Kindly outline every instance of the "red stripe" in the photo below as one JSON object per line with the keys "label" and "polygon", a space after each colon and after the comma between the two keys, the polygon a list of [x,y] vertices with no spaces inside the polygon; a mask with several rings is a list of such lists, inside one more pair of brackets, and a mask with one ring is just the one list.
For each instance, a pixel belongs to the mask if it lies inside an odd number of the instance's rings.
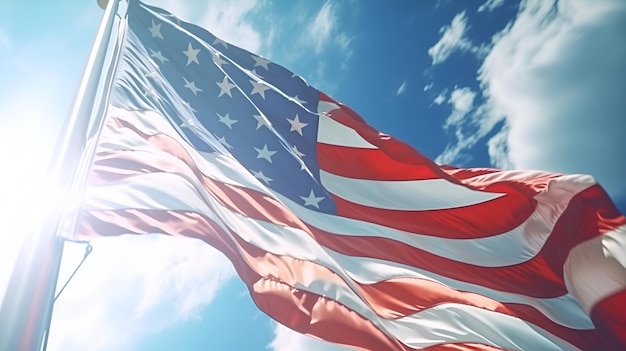
{"label": "red stripe", "polygon": [[532,197],[545,190],[553,180],[558,179],[564,175],[556,173],[536,171],[504,171],[489,169],[480,169],[466,169],[448,170],[447,173],[465,185],[478,190],[489,190],[493,184],[506,183],[515,191],[530,197]]}
{"label": "red stripe", "polygon": [[416,163],[406,163],[379,149],[368,149],[331,145],[317,142],[317,160],[320,168],[328,172],[346,177],[358,179],[383,180],[412,180],[437,179],[441,178],[426,164]]}
{"label": "red stripe", "polygon": [[599,333],[608,340],[610,347],[606,347],[605,350],[626,350],[626,290],[622,290],[600,301],[592,308],[591,317]]}
{"label": "red stripe", "polygon": [[512,191],[508,195],[478,204],[459,208],[418,211],[405,211],[374,208],[354,203],[335,195],[331,196],[336,204],[336,211],[338,216],[369,222],[404,231],[452,239],[473,239],[492,236],[510,231],[522,224],[534,211],[536,206],[536,200],[508,189],[508,184],[497,184],[490,190]]}

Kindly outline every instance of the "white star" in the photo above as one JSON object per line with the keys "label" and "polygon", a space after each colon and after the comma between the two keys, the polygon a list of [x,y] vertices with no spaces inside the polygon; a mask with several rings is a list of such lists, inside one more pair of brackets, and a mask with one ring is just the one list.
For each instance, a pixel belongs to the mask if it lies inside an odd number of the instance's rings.
{"label": "white star", "polygon": [[150,71],[144,74],[146,78],[152,78],[150,79],[157,80],[159,78],[158,74],[154,71]]}
{"label": "white star", "polygon": [[189,42],[187,50],[182,52],[187,56],[187,61],[186,65],[188,65],[194,62],[197,64],[199,64],[197,57],[197,56],[200,51],[200,49],[193,49],[191,42]]}
{"label": "white star", "polygon": [[256,127],[257,131],[261,126],[264,126],[268,128],[269,129],[271,129],[271,124],[264,115],[253,115],[253,116],[257,121],[257,125]]}
{"label": "white star", "polygon": [[185,101],[181,102],[183,103],[184,107],[190,110],[194,113],[198,113],[197,112],[193,107],[192,108],[188,101]]}
{"label": "white star", "polygon": [[301,196],[299,197],[305,202],[304,205],[307,206],[313,206],[319,209],[319,202],[325,198],[326,197],[316,197],[312,189],[307,197]]}
{"label": "white star", "polygon": [[150,57],[156,58],[158,60],[162,63],[164,63],[167,61],[169,61],[169,59],[168,59],[162,55],[160,51],[155,51],[151,49],[149,49],[151,52]]}
{"label": "white star", "polygon": [[296,148],[298,147],[294,145],[292,148],[292,150],[297,156],[301,158],[305,156],[305,154],[301,152]]}
{"label": "white star", "polygon": [[185,127],[192,130],[197,129],[199,129],[199,127],[195,119],[193,118],[188,118],[187,120],[183,121],[183,122],[180,126],[181,128],[185,128]]}
{"label": "white star", "polygon": [[269,87],[260,82],[250,80],[250,82],[253,86],[252,92],[249,94],[251,95],[255,93],[258,93],[264,100],[265,98],[265,91],[270,89]]}
{"label": "white star", "polygon": [[264,69],[269,70],[268,65],[270,63],[271,63],[270,61],[260,56],[251,55],[253,56],[251,57],[255,60],[255,64],[254,67],[260,66],[266,68]]}
{"label": "white star", "polygon": [[235,120],[230,118],[228,113],[224,116],[219,115],[221,114],[217,114],[219,118],[219,122],[223,123],[224,124],[230,129],[232,129],[232,125],[238,122],[238,120]]}
{"label": "white star", "polygon": [[153,99],[158,97],[158,95],[155,90],[156,89],[149,87],[151,88],[146,89],[144,93],[144,96],[150,99]]}
{"label": "white star", "polygon": [[197,97],[197,92],[204,91],[196,86],[194,81],[187,81],[186,78],[183,77],[186,83],[184,86],[184,87],[189,88]]}
{"label": "white star", "polygon": [[211,52],[212,58],[215,64],[221,68],[223,64],[227,64],[228,62],[222,59],[220,53],[218,52]]}
{"label": "white star", "polygon": [[291,124],[290,131],[295,131],[301,135],[302,137],[303,133],[302,129],[306,126],[309,124],[307,123],[302,123],[299,119],[299,117],[297,113],[293,120],[291,120],[287,118],[288,122]]}
{"label": "white star", "polygon": [[218,141],[224,146],[229,149],[233,149],[233,145],[232,147],[226,140],[225,137],[221,137],[217,139],[219,140]]}
{"label": "white star", "polygon": [[259,78],[265,78],[257,72],[256,69],[254,69],[250,72],[254,75]]}
{"label": "white star", "polygon": [[252,170],[251,169],[252,174],[258,179],[263,181],[267,184],[269,185],[269,182],[274,180],[264,175],[262,171],[256,172]]}
{"label": "white star", "polygon": [[153,19],[152,21],[152,27],[148,28],[151,33],[151,36],[154,37],[162,39],[164,39],[160,31],[161,25],[161,23],[157,24],[156,25]]}
{"label": "white star", "polygon": [[278,151],[272,151],[267,148],[267,144],[266,143],[262,149],[259,149],[255,147],[254,148],[258,153],[257,158],[263,158],[267,160],[268,162],[272,163],[271,157]]}
{"label": "white star", "polygon": [[213,41],[212,45],[214,46],[218,44],[224,45],[222,46],[225,48],[227,48],[228,47],[226,42],[218,38],[217,38]]}
{"label": "white star", "polygon": [[226,94],[232,98],[231,89],[235,87],[235,85],[229,82],[227,76],[225,76],[222,82],[216,82],[216,83],[220,88],[220,92],[218,96],[219,97],[220,97],[225,94]]}
{"label": "white star", "polygon": [[305,100],[301,100],[297,95],[293,97],[293,100],[297,102],[302,105],[307,102]]}

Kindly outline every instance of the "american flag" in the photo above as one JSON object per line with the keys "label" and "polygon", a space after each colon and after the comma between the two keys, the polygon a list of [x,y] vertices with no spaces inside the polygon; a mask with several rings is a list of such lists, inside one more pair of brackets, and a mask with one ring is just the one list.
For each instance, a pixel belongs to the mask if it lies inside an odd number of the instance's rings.
{"label": "american flag", "polygon": [[118,62],[107,114],[101,130],[74,239],[87,239],[94,236],[156,233],[197,238],[221,250],[233,263],[258,307],[277,321],[301,333],[364,350],[462,349],[467,350],[589,350],[626,349],[626,220],[592,177],[532,171],[503,171],[491,169],[462,169],[437,165],[407,145],[372,128],[355,112],[309,85],[305,80],[283,67],[222,40],[202,28],[180,20],[161,9],[130,0],[121,56]]}

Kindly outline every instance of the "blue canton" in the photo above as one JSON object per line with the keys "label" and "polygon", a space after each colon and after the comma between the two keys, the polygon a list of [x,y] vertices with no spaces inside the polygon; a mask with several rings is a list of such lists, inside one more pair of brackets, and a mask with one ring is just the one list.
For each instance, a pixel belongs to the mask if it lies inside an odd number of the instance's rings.
{"label": "blue canton", "polygon": [[335,206],[329,194],[319,183],[319,167],[316,161],[316,150],[319,91],[309,85],[300,77],[281,66],[221,40],[202,28],[182,21],[162,10],[130,0],[128,40],[122,55],[111,100],[113,104],[160,111],[192,146],[202,152],[231,154],[252,174],[274,191],[308,208],[328,213],[335,213]]}

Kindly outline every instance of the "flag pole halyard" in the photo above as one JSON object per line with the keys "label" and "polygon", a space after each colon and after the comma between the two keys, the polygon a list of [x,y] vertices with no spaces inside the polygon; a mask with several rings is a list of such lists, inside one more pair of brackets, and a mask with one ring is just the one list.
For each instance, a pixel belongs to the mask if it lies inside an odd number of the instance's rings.
{"label": "flag pole halyard", "polygon": [[[45,347],[43,340],[51,320],[54,295],[63,249],[63,242],[56,235],[62,223],[64,205],[58,205],[51,209],[41,225],[31,230],[38,232],[24,239],[20,252],[14,265],[12,274],[0,306],[0,351],[9,350],[38,351]],[[72,186],[75,172],[80,163],[86,143],[86,138],[95,104],[102,71],[107,55],[111,34],[119,0],[113,0],[108,3],[100,25],[77,92],[72,110],[62,127],[66,134],[57,142],[48,173],[60,195],[54,199],[56,204],[65,204],[69,190]]]}

